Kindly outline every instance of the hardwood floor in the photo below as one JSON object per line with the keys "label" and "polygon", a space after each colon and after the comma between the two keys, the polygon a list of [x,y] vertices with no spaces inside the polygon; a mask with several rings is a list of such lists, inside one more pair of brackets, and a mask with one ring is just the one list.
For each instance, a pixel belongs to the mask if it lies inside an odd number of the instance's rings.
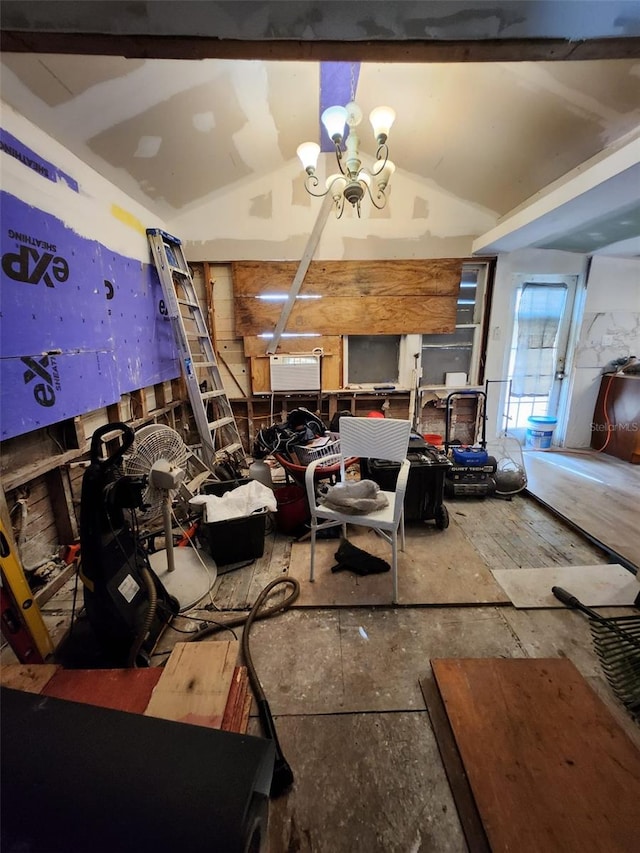
{"label": "hardwood floor", "polygon": [[529,451],[524,455],[528,479],[528,491],[534,498],[559,515],[623,564],[637,570],[640,566],[640,467],[608,455],[592,451],[551,450],[547,451]]}

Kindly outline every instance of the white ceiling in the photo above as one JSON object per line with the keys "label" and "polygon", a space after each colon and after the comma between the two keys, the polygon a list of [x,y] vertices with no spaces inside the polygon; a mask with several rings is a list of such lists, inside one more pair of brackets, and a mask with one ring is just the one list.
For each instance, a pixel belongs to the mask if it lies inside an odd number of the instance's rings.
{"label": "white ceiling", "polygon": [[[419,63],[363,62],[355,96],[366,114],[379,102],[393,105],[398,115],[390,137],[391,156],[403,178],[397,186],[414,184],[461,202],[497,227],[475,235],[474,249],[482,254],[533,245],[577,251],[640,254],[640,155],[640,57],[553,62],[520,61]],[[307,139],[319,139],[320,62],[312,61],[124,58],[120,56],[4,52],[2,56],[1,92],[3,100],[167,222],[186,213],[208,210],[212,199],[226,197],[271,174],[280,175],[295,160],[296,145]],[[278,37],[306,24],[306,36],[336,37],[325,10],[329,7],[350,19],[349,26],[364,28],[364,17],[357,20],[356,9],[369,9],[369,28],[386,26],[393,38],[407,38],[412,26],[423,33],[428,26],[446,39],[458,16],[457,33],[475,28],[475,37],[501,38],[532,33],[561,38],[569,28],[585,37],[640,34],[639,3],[426,3],[366,4],[356,3],[181,3],[182,17],[170,26],[201,33],[212,21],[194,13],[216,6],[221,13],[217,29],[246,38],[264,38],[267,31]],[[63,27],[72,7],[84,9],[85,21],[73,22],[77,32],[95,31],[111,3],[4,3],[2,27],[34,27],[28,13],[39,7],[39,29],[57,26],[50,7],[58,7],[57,25]],[[166,30],[171,3],[117,4],[130,13],[110,17],[111,32],[130,30],[134,7],[144,8],[146,33]],[[571,181],[626,145],[636,160],[628,172],[595,169],[589,187]],[[362,147],[367,156],[376,153],[364,130]],[[563,200],[545,211],[540,198]],[[398,16],[399,7],[413,10],[414,18]],[[535,219],[522,214],[522,208],[535,211]],[[426,6],[436,15],[425,19]],[[150,14],[163,8],[168,15]],[[572,185],[578,196],[567,195]]]}

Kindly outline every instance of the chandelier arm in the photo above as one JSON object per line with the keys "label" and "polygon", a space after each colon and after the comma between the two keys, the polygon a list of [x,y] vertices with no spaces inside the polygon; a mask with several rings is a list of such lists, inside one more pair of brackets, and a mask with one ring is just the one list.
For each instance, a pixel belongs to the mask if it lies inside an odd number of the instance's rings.
{"label": "chandelier arm", "polygon": [[389,158],[389,151],[387,143],[382,143],[378,148],[376,154],[376,162],[382,160],[383,160],[382,165],[378,171],[381,171],[385,166]]}
{"label": "chandelier arm", "polygon": [[309,174],[305,179],[304,185],[307,192],[311,195],[315,197],[322,197],[326,196],[329,191],[327,188],[324,192],[314,192],[314,188],[318,187],[319,181],[315,174]]}
{"label": "chandelier arm", "polygon": [[[368,194],[370,199],[372,203],[377,209],[382,209],[386,207],[387,201],[387,197],[383,189],[378,189],[375,197],[369,185],[363,182],[367,189]],[[377,199],[382,199],[381,203],[378,203]]]}
{"label": "chandelier arm", "polygon": [[338,166],[342,175],[346,177],[350,177],[348,172],[343,165],[343,153],[340,147],[340,143],[336,141],[335,146],[335,153]]}
{"label": "chandelier arm", "polygon": [[345,198],[343,194],[341,194],[340,197],[335,200],[336,219],[340,219],[342,216],[344,210]]}

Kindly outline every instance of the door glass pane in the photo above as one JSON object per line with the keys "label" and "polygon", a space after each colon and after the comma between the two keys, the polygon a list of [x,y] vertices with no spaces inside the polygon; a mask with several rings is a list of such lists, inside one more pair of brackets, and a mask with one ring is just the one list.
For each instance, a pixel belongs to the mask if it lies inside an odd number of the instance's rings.
{"label": "door glass pane", "polygon": [[512,379],[512,396],[548,396],[553,379],[557,335],[566,299],[567,288],[565,284],[553,285],[526,283],[521,290],[516,317],[516,348]]}
{"label": "door glass pane", "polygon": [[556,368],[558,331],[567,299],[567,285],[563,283],[540,283],[526,282],[518,291],[510,360],[509,375],[511,382],[511,392],[508,401],[507,421],[510,428],[526,427],[529,416],[544,416],[548,414],[548,406]]}

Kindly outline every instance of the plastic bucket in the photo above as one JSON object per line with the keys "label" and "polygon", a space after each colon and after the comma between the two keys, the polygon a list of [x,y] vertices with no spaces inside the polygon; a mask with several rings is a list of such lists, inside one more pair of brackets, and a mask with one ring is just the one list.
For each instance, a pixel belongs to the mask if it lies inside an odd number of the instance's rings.
{"label": "plastic bucket", "polygon": [[425,433],[423,436],[424,441],[428,444],[438,447],[442,446],[443,442],[442,436],[438,434]]}
{"label": "plastic bucket", "polygon": [[288,485],[276,488],[274,492],[277,504],[276,524],[279,531],[285,534],[292,534],[311,517],[305,489],[298,485]]}
{"label": "plastic bucket", "polygon": [[551,447],[552,438],[555,427],[557,424],[557,419],[549,416],[530,416],[527,421],[526,440],[526,446],[531,448],[545,450]]}

